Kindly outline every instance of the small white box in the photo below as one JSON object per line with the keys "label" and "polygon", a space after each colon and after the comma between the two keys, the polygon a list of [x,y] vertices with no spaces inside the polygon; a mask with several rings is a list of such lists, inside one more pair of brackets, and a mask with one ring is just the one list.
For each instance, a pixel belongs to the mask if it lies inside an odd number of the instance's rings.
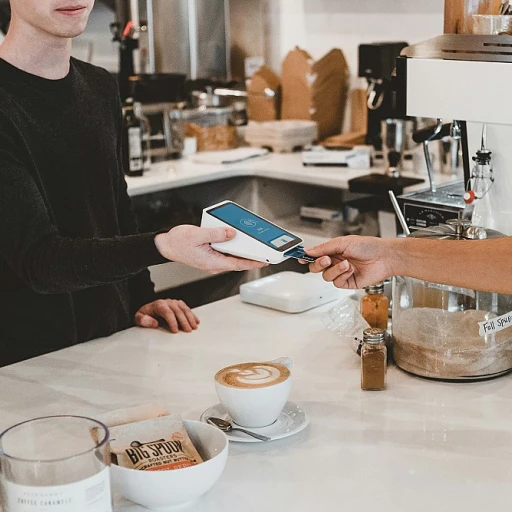
{"label": "small white box", "polygon": [[242,301],[248,303],[279,310],[289,313],[299,313],[339,299],[345,296],[353,294],[353,290],[339,290],[331,283],[324,281],[321,275],[312,273],[302,274],[297,272],[285,271],[240,285],[240,296]]}
{"label": "small white box", "polygon": [[313,146],[312,148],[301,152],[303,166],[336,166],[352,168],[362,168],[366,169],[371,167],[371,150],[369,146],[357,146],[347,149],[329,149],[322,146]]}

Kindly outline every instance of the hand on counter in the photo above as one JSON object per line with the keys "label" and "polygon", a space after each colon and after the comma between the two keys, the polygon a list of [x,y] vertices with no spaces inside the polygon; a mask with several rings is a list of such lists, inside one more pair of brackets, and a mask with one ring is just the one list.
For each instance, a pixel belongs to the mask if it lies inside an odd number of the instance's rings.
{"label": "hand on counter", "polygon": [[202,228],[190,225],[183,225],[172,228],[168,233],[158,234],[155,238],[155,243],[160,254],[169,260],[182,263],[214,274],[227,271],[239,271],[257,269],[266,266],[266,264],[241,258],[225,255],[213,249],[209,244],[230,241],[235,235],[235,230],[230,228]]}
{"label": "hand on counter", "polygon": [[322,272],[324,280],[331,282],[338,288],[360,289],[385,279],[393,274],[391,267],[391,254],[388,244],[385,239],[373,237],[353,236],[346,236],[337,238],[305,251],[308,255],[319,258],[309,265],[310,271],[316,273]]}
{"label": "hand on counter", "polygon": [[195,315],[185,302],[180,300],[168,299],[163,299],[152,302],[141,307],[135,314],[135,322],[137,326],[148,328],[158,328],[160,319],[166,323],[172,333],[177,333],[181,330],[185,332],[191,332],[197,329],[200,322],[199,318]]}

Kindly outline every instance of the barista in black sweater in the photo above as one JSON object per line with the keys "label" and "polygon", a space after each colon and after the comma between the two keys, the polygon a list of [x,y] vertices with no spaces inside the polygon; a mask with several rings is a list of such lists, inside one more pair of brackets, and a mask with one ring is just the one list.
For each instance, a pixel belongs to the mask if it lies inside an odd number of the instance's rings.
{"label": "barista in black sweater", "polygon": [[138,234],[126,189],[121,162],[121,108],[115,81],[106,71],[70,58],[71,39],[84,30],[94,0],[11,0],[12,19],[8,35],[0,47],[0,366],[109,334],[136,324],[145,327],[158,327],[158,318],[164,318],[173,332],[197,328],[198,320],[185,304],[177,301],[156,301],[147,267],[170,260],[181,262],[214,272],[258,268],[261,264],[222,255],[211,249],[209,242],[229,240],[234,234],[233,230],[199,228],[194,226],[179,226],[166,233]]}

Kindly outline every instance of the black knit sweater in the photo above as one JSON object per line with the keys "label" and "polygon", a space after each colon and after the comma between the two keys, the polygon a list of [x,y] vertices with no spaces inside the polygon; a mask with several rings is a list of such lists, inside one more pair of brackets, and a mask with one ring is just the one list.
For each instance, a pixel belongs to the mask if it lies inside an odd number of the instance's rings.
{"label": "black knit sweater", "polygon": [[164,262],[154,244],[154,233],[137,234],[136,224],[127,193],[121,162],[121,107],[115,81],[109,72],[71,58],[70,74],[59,80],[48,80],[19,70],[0,58],[0,366],[109,334],[132,325],[133,314],[141,305],[154,299],[154,289],[146,267]]}

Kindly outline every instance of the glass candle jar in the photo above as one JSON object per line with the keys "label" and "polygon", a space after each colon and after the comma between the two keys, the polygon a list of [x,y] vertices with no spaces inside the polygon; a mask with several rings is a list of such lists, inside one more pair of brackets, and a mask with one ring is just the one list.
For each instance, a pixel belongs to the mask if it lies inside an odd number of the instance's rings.
{"label": "glass candle jar", "polygon": [[0,504],[5,512],[61,512],[65,511],[82,512],[112,512],[112,504],[109,473],[108,430],[103,424],[95,420],[78,416],[49,416],[35,419],[18,424],[8,429],[0,435]]}

